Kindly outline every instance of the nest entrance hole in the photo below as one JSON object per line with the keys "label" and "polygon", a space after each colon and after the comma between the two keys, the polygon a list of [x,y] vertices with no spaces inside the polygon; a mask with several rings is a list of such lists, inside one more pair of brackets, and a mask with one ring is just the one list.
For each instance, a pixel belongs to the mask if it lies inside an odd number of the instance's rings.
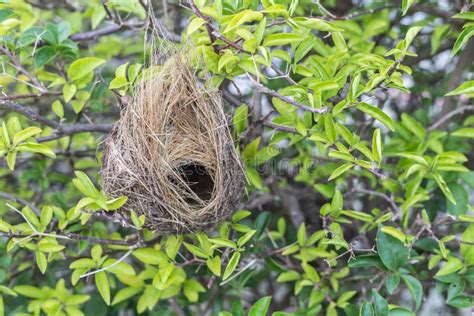
{"label": "nest entrance hole", "polygon": [[[212,197],[213,192],[215,184],[212,176],[209,171],[206,167],[199,164],[187,164],[182,166],[178,168],[178,173],[191,190],[199,197],[199,199],[205,202],[209,201]],[[198,204],[194,199],[188,199],[188,202],[192,204]]]}

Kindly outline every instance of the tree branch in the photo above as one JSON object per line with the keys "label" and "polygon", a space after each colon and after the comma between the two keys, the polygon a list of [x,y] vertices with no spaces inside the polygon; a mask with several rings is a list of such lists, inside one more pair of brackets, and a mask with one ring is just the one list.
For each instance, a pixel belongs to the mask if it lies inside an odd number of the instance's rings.
{"label": "tree branch", "polygon": [[100,29],[83,32],[70,35],[68,39],[75,41],[83,41],[96,39],[102,36],[108,35],[119,31],[125,28],[143,27],[145,23],[141,22],[124,22],[121,24],[115,24],[104,27]]}
{"label": "tree branch", "polygon": [[453,117],[459,114],[461,114],[467,111],[473,111],[474,109],[474,105],[466,105],[468,106],[463,106],[448,113],[442,117],[432,125],[428,128],[428,131],[432,131],[438,128],[443,125],[449,120]]}
{"label": "tree branch", "polygon": [[25,116],[34,121],[37,121],[51,127],[56,128],[60,125],[59,124],[33,111],[28,109],[22,105],[19,104],[11,101],[1,100],[0,101],[0,108],[7,110],[16,112]]}
{"label": "tree branch", "polygon": [[42,212],[35,206],[31,203],[24,199],[5,192],[1,192],[0,190],[0,198],[1,198],[20,204],[23,206],[27,206],[28,207],[38,215]]}
{"label": "tree branch", "polygon": [[40,142],[45,142],[55,140],[63,137],[72,135],[74,134],[90,132],[107,133],[112,129],[112,124],[72,124],[68,125],[63,125],[58,127],[57,129],[53,130],[53,135],[38,138],[37,141]]}

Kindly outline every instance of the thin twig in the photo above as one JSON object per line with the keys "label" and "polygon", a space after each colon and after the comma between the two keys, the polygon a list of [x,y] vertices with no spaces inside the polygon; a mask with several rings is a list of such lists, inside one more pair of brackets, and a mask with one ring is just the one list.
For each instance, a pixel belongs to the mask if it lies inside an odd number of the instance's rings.
{"label": "thin twig", "polygon": [[135,249],[139,246],[137,245],[133,245],[135,246],[131,246],[127,252],[121,257],[116,261],[110,265],[106,266],[106,267],[89,272],[84,274],[80,276],[80,278],[84,278],[94,274],[96,274],[100,272],[106,271],[114,267],[127,258],[133,251]]}
{"label": "thin twig", "polygon": [[320,108],[313,108],[298,102],[289,97],[285,96],[282,95],[277,92],[266,87],[256,81],[252,78],[251,79],[256,88],[261,92],[277,98],[285,102],[295,106],[299,108],[304,111],[307,111],[312,113],[316,113],[323,114],[328,112],[328,108],[324,107]]}
{"label": "thin twig", "polygon": [[468,106],[463,106],[448,113],[441,118],[428,128],[428,131],[432,131],[436,129],[441,126],[453,117],[459,114],[462,114],[467,111],[471,111],[474,110],[474,105],[466,105]]}

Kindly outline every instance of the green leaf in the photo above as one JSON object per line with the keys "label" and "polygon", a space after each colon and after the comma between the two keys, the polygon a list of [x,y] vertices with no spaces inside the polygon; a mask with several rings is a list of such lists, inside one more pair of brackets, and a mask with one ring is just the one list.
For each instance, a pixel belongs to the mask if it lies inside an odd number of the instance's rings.
{"label": "green leaf", "polygon": [[444,276],[450,274],[459,270],[463,267],[463,263],[459,258],[455,257],[449,257],[447,262],[444,265],[435,275],[436,276],[441,277],[439,276]]}
{"label": "green leaf", "polygon": [[52,109],[55,114],[60,118],[63,118],[64,116],[64,109],[62,104],[60,100],[57,100],[52,103]]}
{"label": "green leaf", "polygon": [[132,297],[139,293],[142,289],[140,288],[126,287],[117,292],[117,293],[114,298],[111,305],[115,305],[127,300]]}
{"label": "green leaf", "polygon": [[234,271],[237,267],[241,256],[240,252],[234,252],[234,253],[228,263],[223,276],[223,280],[226,280]]}
{"label": "green leaf", "polygon": [[192,244],[186,243],[185,241],[184,245],[188,251],[189,251],[196,256],[201,258],[208,259],[209,257],[209,256],[205,251],[198,247]]}
{"label": "green leaf", "polygon": [[256,232],[256,230],[250,230],[247,232],[237,240],[237,246],[240,247],[241,247],[247,243],[253,236]]}
{"label": "green leaf", "polygon": [[298,25],[306,27],[315,30],[326,32],[340,32],[345,31],[342,29],[332,25],[331,23],[321,19],[313,18],[298,17],[293,19],[293,21],[297,23]]}
{"label": "green leaf", "polygon": [[58,252],[64,249],[65,247],[62,245],[57,244],[49,242],[44,242],[46,243],[39,243],[39,245],[38,249],[43,252],[50,253]]}
{"label": "green leaf", "polygon": [[331,116],[331,115],[328,114],[324,116],[324,122],[325,132],[328,138],[331,142],[335,142],[337,138],[337,134],[335,124]]}
{"label": "green leaf", "polygon": [[289,44],[298,43],[304,40],[305,38],[304,36],[296,34],[288,33],[279,33],[275,34],[271,34],[267,36],[266,37],[264,41],[263,45],[267,47],[272,46],[280,46]]}
{"label": "green leaf", "polygon": [[11,171],[13,171],[16,163],[17,152],[15,151],[13,151],[8,153],[6,159],[8,167]]}
{"label": "green leaf", "polygon": [[[455,89],[444,95],[449,96],[464,94],[470,94],[474,93],[474,80],[470,80],[472,81],[468,81],[462,84]],[[474,136],[470,136],[473,137],[474,137]]]}
{"label": "green leaf", "polygon": [[454,307],[459,308],[467,308],[472,307],[473,301],[472,297],[463,295],[458,295],[460,296],[456,296],[446,301],[447,304]]}
{"label": "green leaf", "polygon": [[19,294],[26,297],[36,299],[42,299],[46,297],[47,293],[39,288],[33,286],[27,285],[20,285],[14,287],[13,290]]}
{"label": "green leaf", "polygon": [[234,129],[237,134],[238,135],[244,131],[246,127],[247,123],[248,111],[248,107],[244,104],[241,105],[241,106],[236,109],[233,117],[233,121]]}
{"label": "green leaf", "polygon": [[76,260],[69,265],[70,270],[71,269],[75,269],[92,268],[96,266],[95,261],[89,258],[82,258],[77,260]]}
{"label": "green leaf", "polygon": [[89,197],[96,199],[100,199],[101,197],[100,192],[96,189],[94,185],[87,175],[84,172],[80,171],[75,171],[76,178],[72,180],[74,185],[80,192]]}
{"label": "green leaf", "polygon": [[378,316],[388,316],[389,314],[389,307],[387,302],[386,299],[381,296],[378,292],[373,289],[372,290],[372,295],[374,302],[375,315]]}
{"label": "green leaf", "polygon": [[425,129],[414,119],[408,114],[404,113],[401,116],[402,120],[402,124],[409,130],[420,140],[424,140],[426,133]]}
{"label": "green leaf", "polygon": [[406,275],[402,274],[401,277],[407,286],[415,302],[416,308],[417,310],[420,306],[422,301],[423,293],[423,289],[421,283],[417,279],[410,275]]}
{"label": "green leaf", "polygon": [[102,268],[107,268],[105,267],[111,266],[113,266],[107,269],[108,272],[113,273],[120,276],[132,276],[136,275],[135,271],[131,265],[127,263],[122,261],[117,263],[117,259],[108,259],[102,264]]}
{"label": "green leaf", "polygon": [[306,228],[305,223],[301,223],[298,229],[297,234],[297,239],[298,243],[300,246],[304,246],[306,241]]}
{"label": "green leaf", "polygon": [[207,266],[212,273],[217,276],[220,277],[221,273],[221,261],[220,256],[215,256],[212,258],[207,259],[206,264],[207,262]]}
{"label": "green leaf", "polygon": [[22,209],[22,213],[26,218],[29,222],[30,224],[37,228],[40,226],[40,222],[36,214],[28,207],[26,207]]}
{"label": "green leaf", "polygon": [[406,14],[410,7],[414,4],[415,0],[402,0],[402,15],[406,15]]}
{"label": "green leaf", "polygon": [[26,143],[22,143],[17,147],[18,151],[25,152],[30,152],[42,154],[51,158],[55,158],[57,156],[56,155],[53,150],[49,147],[43,144],[42,144],[30,142]]}
{"label": "green leaf", "polygon": [[262,316],[267,315],[268,309],[269,309],[272,298],[272,296],[261,297],[249,310],[248,316]]}
{"label": "green leaf", "polygon": [[469,23],[467,24],[466,24],[463,30],[459,36],[458,37],[454,45],[452,50],[451,55],[452,56],[456,55],[461,49],[463,46],[467,44],[467,43],[474,34],[474,25],[473,23]]}
{"label": "green leaf", "polygon": [[9,9],[4,9],[0,10],[0,23],[1,23],[10,18],[16,14],[15,12]]}
{"label": "green leaf", "polygon": [[474,248],[471,243],[474,243],[474,224],[470,224],[465,230],[461,237],[462,242],[460,248],[461,254],[463,255],[465,263],[469,266],[470,266],[474,265]]}
{"label": "green leaf", "polygon": [[32,137],[42,132],[42,130],[40,128],[31,126],[25,129],[14,134],[13,138],[12,145],[15,146],[31,137]]}
{"label": "green leaf", "polygon": [[474,21],[474,12],[466,11],[468,12],[462,12],[455,15],[452,18],[460,19],[464,19]]}
{"label": "green leaf", "polygon": [[70,101],[76,93],[77,89],[76,85],[72,84],[70,85],[66,83],[63,87],[63,96],[64,100],[66,103]]}
{"label": "green leaf", "polygon": [[461,128],[451,133],[452,136],[468,138],[474,138],[474,128]]}
{"label": "green leaf", "polygon": [[380,129],[377,128],[374,132],[373,134],[372,141],[372,154],[374,158],[374,160],[378,163],[380,163],[382,159],[382,147],[381,134]]}
{"label": "green leaf", "polygon": [[356,106],[356,107],[363,112],[376,119],[379,121],[392,131],[396,130],[395,129],[393,120],[385,113],[377,107],[370,105],[366,103],[361,103]]}
{"label": "green leaf", "polygon": [[384,233],[393,237],[394,237],[404,243],[408,242],[407,241],[407,237],[404,233],[393,227],[389,226],[382,226],[380,230]]}
{"label": "green leaf", "polygon": [[206,22],[204,19],[196,17],[189,23],[187,30],[187,35],[190,35],[196,31]]}
{"label": "green leaf", "polygon": [[110,306],[110,290],[108,278],[106,272],[102,271],[95,274],[95,283],[98,290],[105,303]]}
{"label": "green leaf", "polygon": [[456,204],[454,204],[447,200],[447,210],[449,214],[457,216],[461,215],[466,213],[468,209],[469,201],[468,193],[466,191],[463,186],[456,183],[450,183],[449,185],[450,191],[451,191],[456,202]]}
{"label": "green leaf", "polygon": [[38,267],[42,274],[44,274],[47,268],[47,264],[48,264],[46,256],[42,253],[43,252],[37,251],[35,252],[36,262]]}
{"label": "green leaf", "polygon": [[52,61],[56,55],[56,51],[53,47],[49,46],[45,46],[40,48],[36,51],[36,53],[34,58],[35,66],[36,68],[40,68],[44,65]]}
{"label": "green leaf", "polygon": [[356,259],[350,260],[347,265],[351,268],[360,268],[371,267],[375,267],[381,270],[385,270],[386,269],[379,256],[375,255],[361,255],[354,258]]}
{"label": "green leaf", "polygon": [[136,258],[144,263],[148,264],[157,265],[167,261],[166,255],[162,252],[159,250],[152,248],[140,248],[133,251],[132,254]]}
{"label": "green leaf", "polygon": [[384,264],[389,270],[396,271],[408,260],[409,253],[408,249],[403,242],[391,236],[384,233],[381,229],[384,226],[380,225],[377,233],[376,242],[378,254],[380,258]]}
{"label": "green leaf", "polygon": [[223,33],[227,33],[237,28],[241,25],[248,22],[255,21],[259,21],[263,18],[263,14],[260,12],[253,11],[249,10],[244,10],[239,13],[235,15],[234,16],[229,22]]}
{"label": "green leaf", "polygon": [[359,316],[372,316],[374,315],[374,311],[372,305],[368,302],[364,302],[361,307],[360,309]]}
{"label": "green leaf", "polygon": [[342,210],[341,213],[343,215],[360,220],[366,222],[373,222],[374,218],[372,215],[363,212],[347,210]]}
{"label": "green leaf", "polygon": [[387,292],[391,295],[398,286],[400,279],[399,275],[395,274],[391,274],[387,277],[386,284]]}
{"label": "green leaf", "polygon": [[353,167],[353,164],[351,163],[346,163],[340,166],[332,172],[328,180],[329,181],[330,181],[338,177]]}
{"label": "green leaf", "polygon": [[123,206],[127,201],[128,199],[128,197],[124,196],[120,196],[122,197],[115,198],[106,202],[107,208],[106,210],[116,210]]}
{"label": "green leaf", "polygon": [[455,205],[457,204],[455,199],[452,193],[448,187],[446,183],[442,177],[438,174],[433,174],[433,176],[439,187],[442,191],[446,197],[451,203]]}
{"label": "green leaf", "polygon": [[95,69],[106,62],[104,61],[106,60],[95,57],[87,57],[78,59],[73,62],[69,68],[67,73],[69,80],[74,81],[81,79],[87,75]]}

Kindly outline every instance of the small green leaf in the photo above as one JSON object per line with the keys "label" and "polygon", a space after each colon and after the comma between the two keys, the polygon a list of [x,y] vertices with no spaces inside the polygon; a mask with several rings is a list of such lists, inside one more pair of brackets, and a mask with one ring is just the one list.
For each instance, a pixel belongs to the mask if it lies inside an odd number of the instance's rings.
{"label": "small green leaf", "polygon": [[415,0],[402,0],[402,15],[406,15],[406,14],[410,7],[414,4]]}
{"label": "small green leaf", "polygon": [[157,265],[163,262],[167,261],[166,255],[162,252],[159,250],[152,248],[140,248],[133,251],[132,254],[136,258],[144,263],[148,264]]}
{"label": "small green leaf", "polygon": [[115,305],[127,300],[132,297],[138,294],[142,289],[140,288],[126,287],[117,292],[117,293],[114,298],[111,305]]}
{"label": "small green leaf", "polygon": [[196,31],[206,22],[204,19],[200,18],[194,18],[189,24],[187,30],[187,35],[190,35]]}
{"label": "small green leaf", "polygon": [[398,286],[400,279],[399,275],[395,274],[391,274],[387,277],[386,284],[387,292],[391,295]]}
{"label": "small green leaf", "polygon": [[64,249],[65,247],[62,245],[57,244],[49,242],[44,242],[46,243],[39,243],[39,245],[38,249],[43,252],[50,253],[58,252]]}
{"label": "small green leaf", "polygon": [[415,301],[416,307],[417,310],[420,306],[422,301],[423,293],[423,289],[421,283],[417,279],[410,275],[403,275],[402,273],[401,277],[407,286],[411,294]]}
{"label": "small green leaf", "polygon": [[70,85],[66,83],[63,87],[63,97],[65,102],[69,102],[73,97],[75,94],[77,90],[77,89],[76,85],[72,84]]}
{"label": "small green leaf", "polygon": [[234,253],[228,263],[223,276],[223,280],[226,280],[234,271],[237,267],[241,256],[240,252],[234,252]]}
{"label": "small green leaf", "polygon": [[472,23],[467,23],[463,29],[460,35],[458,36],[451,53],[451,56],[455,56],[461,49],[464,45],[465,46],[470,39],[474,34],[474,24]]}
{"label": "small green leaf", "polygon": [[474,128],[461,128],[450,134],[453,136],[467,138],[474,138]]}
{"label": "small green leaf", "polygon": [[328,180],[329,181],[330,181],[338,177],[348,170],[352,168],[353,166],[353,164],[351,163],[346,163],[340,166],[332,172]]}
{"label": "small green leaf", "polygon": [[110,306],[110,290],[108,278],[106,272],[102,271],[95,274],[95,283],[98,290],[105,303]]}
{"label": "small green leaf", "polygon": [[53,47],[49,46],[45,46],[38,49],[34,57],[35,66],[36,68],[40,68],[44,65],[52,61],[56,55],[56,51]]}
{"label": "small green leaf", "polygon": [[233,117],[233,121],[234,129],[237,134],[238,135],[244,131],[246,127],[247,123],[248,109],[247,105],[243,104],[241,106],[236,109]]}
{"label": "small green leaf", "polygon": [[208,259],[209,257],[209,256],[205,251],[194,245],[185,242],[184,245],[188,251],[189,251],[196,256],[201,258]]}
{"label": "small green leaf", "polygon": [[262,316],[267,315],[268,309],[269,309],[272,298],[272,296],[261,297],[249,310],[248,316]]}
{"label": "small green leaf", "polygon": [[63,118],[64,116],[64,109],[62,104],[60,100],[57,100],[52,103],[52,109],[55,114],[60,118]]}
{"label": "small green leaf", "polygon": [[378,316],[388,316],[389,314],[389,307],[387,302],[386,299],[381,296],[378,292],[373,289],[372,290],[372,295],[374,302],[375,315]]}
{"label": "small green leaf", "polygon": [[51,158],[56,158],[56,155],[53,150],[49,147],[43,144],[29,142],[27,143],[22,143],[17,147],[18,151],[25,152],[30,152],[42,154]]}
{"label": "small green leaf", "polygon": [[42,132],[42,130],[40,128],[31,126],[25,129],[14,134],[13,138],[12,145],[15,146],[31,137],[32,137]]}
{"label": "small green leaf", "polygon": [[11,171],[13,171],[16,163],[17,152],[16,151],[12,151],[7,154],[6,159],[8,167]]}
{"label": "small green leaf", "polygon": [[463,262],[458,258],[454,257],[450,257],[443,267],[437,272],[435,276],[444,276],[450,274],[459,270],[463,267]]}
{"label": "small green leaf", "polygon": [[298,43],[304,40],[305,38],[304,36],[296,34],[288,33],[276,33],[278,34],[273,34],[267,35],[264,41],[263,45],[267,47],[274,46],[281,46],[289,44]]}
{"label": "small green leaf", "polygon": [[43,252],[37,251],[35,252],[36,262],[38,267],[42,274],[44,274],[47,268],[47,263],[48,265],[47,259]]}
{"label": "small green leaf", "polygon": [[78,80],[84,77],[101,65],[105,63],[106,60],[95,57],[87,57],[75,60],[70,66],[67,73],[69,80],[74,81]]}
{"label": "small green leaf", "polygon": [[378,108],[374,106],[370,105],[366,103],[361,103],[356,106],[356,107],[363,112],[376,119],[379,121],[392,131],[396,130],[395,129],[395,126],[393,120],[384,112]]}
{"label": "small green leaf", "polygon": [[384,233],[396,238],[402,242],[405,243],[407,242],[407,237],[404,233],[393,227],[389,226],[382,226],[380,230]]}
{"label": "small green leaf", "polygon": [[381,134],[380,129],[377,128],[374,132],[373,134],[372,141],[372,154],[374,158],[374,160],[378,163],[380,163],[382,158],[382,147]]}
{"label": "small green leaf", "polygon": [[457,204],[455,199],[453,195],[443,178],[438,174],[433,174],[433,176],[439,187],[446,197],[451,203],[455,205]]}
{"label": "small green leaf", "polygon": [[212,258],[207,259],[206,264],[207,262],[207,266],[212,273],[217,276],[220,277],[221,273],[221,261],[220,256],[215,256]]}
{"label": "small green leaf", "polygon": [[396,271],[408,260],[409,253],[408,249],[403,242],[391,236],[384,233],[381,229],[384,226],[380,225],[377,233],[376,242],[378,254],[380,258],[384,264],[389,270]]}

